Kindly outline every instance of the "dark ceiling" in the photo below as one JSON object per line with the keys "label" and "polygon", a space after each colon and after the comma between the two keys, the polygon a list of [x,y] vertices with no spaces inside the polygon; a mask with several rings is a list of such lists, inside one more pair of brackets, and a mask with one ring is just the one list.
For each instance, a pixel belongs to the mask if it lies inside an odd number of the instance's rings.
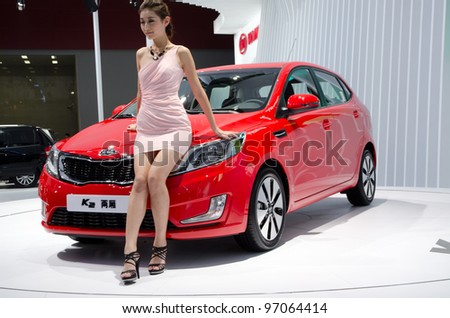
{"label": "dark ceiling", "polygon": [[[94,48],[92,14],[89,13],[84,0],[26,0],[26,7],[24,11],[17,10],[17,0],[0,0],[0,49],[7,50],[81,50]],[[173,40],[176,44],[184,45],[192,49],[233,49],[233,35],[214,35],[213,30],[213,22],[218,15],[216,11],[179,2],[167,1],[170,9],[175,29],[175,36]],[[137,10],[130,5],[129,0],[101,0],[99,12],[101,49],[110,50],[135,50],[145,44],[145,39],[140,29]]]}

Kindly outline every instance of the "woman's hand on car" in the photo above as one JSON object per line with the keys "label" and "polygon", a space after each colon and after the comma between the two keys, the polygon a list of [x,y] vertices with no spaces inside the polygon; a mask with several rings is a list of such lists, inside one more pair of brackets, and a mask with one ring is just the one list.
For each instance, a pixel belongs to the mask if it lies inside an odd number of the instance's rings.
{"label": "woman's hand on car", "polygon": [[127,130],[130,131],[136,131],[136,126],[138,125],[134,124],[130,124],[129,126],[128,124]]}

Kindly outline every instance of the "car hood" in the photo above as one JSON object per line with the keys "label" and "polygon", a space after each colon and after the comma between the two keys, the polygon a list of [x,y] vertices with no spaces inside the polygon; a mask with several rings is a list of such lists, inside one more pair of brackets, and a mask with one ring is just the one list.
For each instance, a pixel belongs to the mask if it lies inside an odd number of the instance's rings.
{"label": "car hood", "polygon": [[[136,135],[136,132],[127,131],[128,125],[135,122],[135,119],[125,118],[120,119],[107,119],[101,122],[97,123],[82,130],[72,137],[58,143],[57,147],[61,151],[79,155],[87,156],[93,159],[114,159],[133,154],[133,146]],[[261,122],[260,113],[243,113],[241,114],[214,114],[215,120],[218,126],[223,130],[227,131],[242,132],[247,131]],[[203,143],[217,138],[212,131],[208,119],[202,114],[188,115],[192,125],[193,137],[193,144]]]}

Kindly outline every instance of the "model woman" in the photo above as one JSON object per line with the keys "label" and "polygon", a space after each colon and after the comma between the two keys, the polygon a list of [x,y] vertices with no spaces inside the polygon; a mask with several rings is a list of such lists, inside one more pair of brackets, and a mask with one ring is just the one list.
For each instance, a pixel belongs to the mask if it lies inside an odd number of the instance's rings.
{"label": "model woman", "polygon": [[170,41],[173,31],[170,14],[167,6],[163,1],[147,0],[140,5],[139,12],[141,29],[148,39],[153,41],[152,46],[139,49],[136,55],[138,74],[137,111],[137,124],[130,125],[128,129],[137,131],[134,149],[134,163],[135,177],[129,200],[126,225],[125,260],[121,278],[125,282],[131,282],[139,278],[139,265],[140,255],[137,250],[137,241],[140,227],[145,215],[148,197],[150,197],[155,228],[155,236],[148,270],[151,275],[163,273],[166,265],[167,247],[166,232],[169,214],[169,195],[166,183],[166,179],[176,164],[187,151],[191,142],[191,125],[184,108],[178,96],[178,92],[183,76],[187,78],[195,97],[208,119],[213,131],[218,137],[227,139],[236,136],[231,132],[224,132],[216,125],[208,99],[198,79],[193,58],[190,52],[186,47],[175,45]]}

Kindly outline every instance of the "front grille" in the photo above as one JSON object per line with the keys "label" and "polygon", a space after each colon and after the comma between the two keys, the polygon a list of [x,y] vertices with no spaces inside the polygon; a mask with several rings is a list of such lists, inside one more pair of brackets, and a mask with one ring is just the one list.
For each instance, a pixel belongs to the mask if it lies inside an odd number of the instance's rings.
{"label": "front grille", "polygon": [[131,184],[134,178],[133,157],[128,157],[115,160],[93,160],[88,158],[63,155],[60,158],[60,167],[61,176],[63,179],[72,183],[80,184],[95,183],[111,183],[124,185]]}
{"label": "front grille", "polygon": [[[114,213],[74,212],[70,212],[63,208],[59,208],[54,213],[48,223],[50,226],[56,226],[73,227],[83,229],[97,229],[120,230],[125,230],[126,218],[126,213]],[[141,230],[154,231],[155,228],[151,210],[147,210],[141,226]],[[168,228],[174,228],[173,224],[169,223]]]}

